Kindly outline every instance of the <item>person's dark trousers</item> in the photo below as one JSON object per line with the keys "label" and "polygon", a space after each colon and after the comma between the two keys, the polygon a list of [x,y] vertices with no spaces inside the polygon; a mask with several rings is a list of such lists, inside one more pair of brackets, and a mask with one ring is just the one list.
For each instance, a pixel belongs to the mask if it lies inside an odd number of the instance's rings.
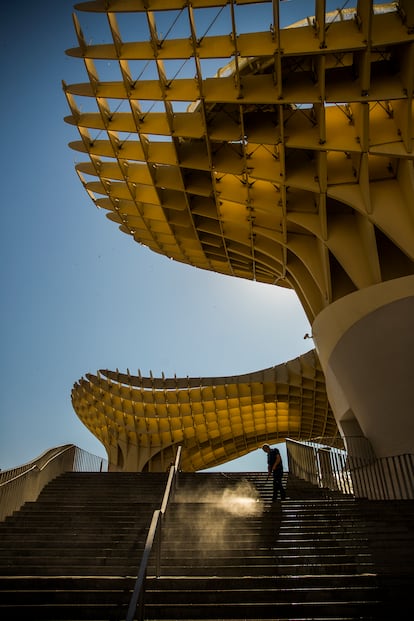
{"label": "person's dark trousers", "polygon": [[280,496],[283,501],[286,497],[286,493],[284,489],[282,484],[283,472],[277,472],[275,471],[272,473],[273,477],[273,492],[272,501],[276,501],[278,496],[279,491],[280,492]]}

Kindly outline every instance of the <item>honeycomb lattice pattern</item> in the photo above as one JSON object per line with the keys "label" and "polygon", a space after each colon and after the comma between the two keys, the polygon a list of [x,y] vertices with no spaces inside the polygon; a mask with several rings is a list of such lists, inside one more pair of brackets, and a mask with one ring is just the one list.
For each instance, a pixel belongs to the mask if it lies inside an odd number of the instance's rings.
{"label": "honeycomb lattice pattern", "polygon": [[[89,374],[75,385],[72,392],[72,400],[75,411],[86,426],[103,444],[111,455],[112,447],[119,447],[125,456],[132,455],[130,467],[141,470],[153,454],[152,468],[168,465],[173,455],[171,446],[182,445],[182,470],[192,471],[215,466],[245,454],[267,442],[283,441],[287,437],[294,439],[306,439],[322,437],[331,444],[339,442],[337,426],[327,399],[324,376],[315,352],[311,351],[287,363],[245,375],[213,378],[155,378],[102,370],[96,375]],[[110,461],[119,465],[119,455]]]}
{"label": "honeycomb lattice pattern", "polygon": [[[107,38],[84,36],[78,17],[73,17],[79,45],[66,53],[84,61],[88,82],[63,86],[72,115],[65,120],[78,128],[81,138],[70,146],[87,158],[75,167],[91,198],[123,232],[156,252],[174,260],[215,272],[295,289],[310,322],[329,304],[354,291],[414,272],[414,181],[413,162],[414,2],[407,0],[381,5],[371,0],[349,1],[343,10],[325,14],[325,0],[308,3],[314,16],[285,28],[284,2],[237,0],[101,0],[76,5],[83,19],[106,28]],[[189,469],[198,469],[246,453],[266,438],[307,438],[313,435],[336,435],[336,428],[325,396],[324,382],[302,375],[294,397],[289,393],[290,380],[271,379],[269,392],[259,378],[254,385],[242,378],[208,384],[168,389],[152,380],[150,389],[132,388],[124,375],[118,388],[118,374],[106,373],[107,380],[90,376],[74,388],[73,401],[78,415],[108,448],[123,440],[125,452],[135,442],[141,466],[159,445],[162,456],[170,444],[185,441],[184,462]],[[306,397],[302,380],[312,384]],[[312,373],[320,374],[318,363],[313,362]]]}
{"label": "honeycomb lattice pattern", "polygon": [[[107,20],[108,43],[88,44],[75,18],[79,46],[67,53],[84,60],[89,82],[64,87],[72,114],[67,120],[79,128],[81,140],[70,145],[89,159],[76,167],[89,195],[123,231],[147,247],[172,259],[216,272],[292,288],[297,292],[310,321],[329,303],[355,290],[413,272],[414,247],[413,188],[413,150],[414,6],[410,0],[374,7],[371,0],[360,0],[355,8],[324,15],[324,1],[315,0],[314,17],[293,28],[279,28],[283,3],[218,0],[141,0],[114,0],[83,3],[76,7]],[[265,32],[245,32],[248,7],[256,13],[267,8],[270,21]],[[101,78],[98,69],[109,65],[115,67],[108,80]],[[130,40],[133,17],[142,40]],[[94,111],[81,112],[75,99],[79,98]]]}

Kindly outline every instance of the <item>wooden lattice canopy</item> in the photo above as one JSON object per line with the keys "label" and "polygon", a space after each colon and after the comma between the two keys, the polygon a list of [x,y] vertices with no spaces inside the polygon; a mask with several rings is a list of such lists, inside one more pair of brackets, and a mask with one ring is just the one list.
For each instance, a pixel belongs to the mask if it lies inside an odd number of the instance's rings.
{"label": "wooden lattice canopy", "polygon": [[[111,457],[115,448],[115,455],[110,461],[120,466],[141,470],[153,457],[152,468],[164,469],[173,457],[174,446],[182,445],[182,468],[188,472],[215,466],[248,453],[265,442],[282,442],[288,437],[294,439],[324,438],[324,442],[337,444],[340,440],[336,423],[327,399],[324,376],[315,352],[311,351],[289,362],[263,370],[239,376],[199,378],[157,378],[103,370],[96,375],[88,374],[75,385],[72,392],[72,402],[79,417],[92,433],[103,443]],[[122,449],[123,458],[119,459],[118,446]]]}
{"label": "wooden lattice canopy", "polygon": [[[295,289],[310,322],[327,306],[349,293],[389,280],[414,273],[413,153],[414,1],[404,0],[383,5],[367,0],[346,3],[348,8],[325,14],[326,0],[309,1],[310,18],[282,29],[284,3],[277,0],[97,0],[75,6],[88,17],[104,20],[108,39],[87,40],[75,15],[78,46],[66,53],[84,61],[88,82],[63,86],[72,114],[65,120],[78,128],[81,139],[70,146],[86,158],[75,167],[90,197],[123,232],[165,257],[207,270]],[[306,410],[296,428],[309,430],[314,416]],[[277,403],[272,403],[271,420],[280,416]],[[258,20],[261,14],[270,17],[265,25]]]}

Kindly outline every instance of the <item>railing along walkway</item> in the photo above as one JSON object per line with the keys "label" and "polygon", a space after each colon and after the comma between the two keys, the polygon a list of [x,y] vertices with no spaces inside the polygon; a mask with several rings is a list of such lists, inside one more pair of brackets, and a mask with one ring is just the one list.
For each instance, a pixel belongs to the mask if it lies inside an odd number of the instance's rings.
{"label": "railing along walkway", "polygon": [[356,498],[366,498],[372,500],[381,500],[414,499],[414,454],[406,454],[377,458],[368,440],[360,436],[352,437],[348,436],[343,438],[347,450],[336,448],[326,438],[319,438],[312,441],[305,441],[301,442],[290,439],[286,439],[289,470],[294,475],[319,487],[352,495]]}
{"label": "railing along walkway", "polygon": [[72,471],[77,472],[92,471],[103,471],[107,469],[107,461],[101,458],[71,444],[49,449],[33,461],[13,469],[6,470],[0,473],[0,521],[20,509],[25,502],[35,501],[46,484],[64,472]]}
{"label": "railing along walkway", "polygon": [[145,589],[148,563],[154,546],[155,546],[156,562],[156,577],[160,576],[161,558],[162,522],[167,510],[170,498],[175,489],[180,466],[181,454],[181,445],[177,451],[175,462],[170,468],[169,474],[160,509],[154,511],[139,568],[137,577],[127,612],[126,621],[132,621],[136,619],[143,621],[144,617],[144,609]]}

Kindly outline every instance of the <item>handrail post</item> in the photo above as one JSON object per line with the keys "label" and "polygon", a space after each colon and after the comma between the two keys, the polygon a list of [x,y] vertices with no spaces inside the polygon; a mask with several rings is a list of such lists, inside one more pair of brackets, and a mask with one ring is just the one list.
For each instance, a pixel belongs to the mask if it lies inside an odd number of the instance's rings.
{"label": "handrail post", "polygon": [[163,520],[163,513],[161,512],[160,514],[158,530],[157,534],[156,551],[156,577],[159,577],[161,572],[161,549],[163,529],[162,530]]}

